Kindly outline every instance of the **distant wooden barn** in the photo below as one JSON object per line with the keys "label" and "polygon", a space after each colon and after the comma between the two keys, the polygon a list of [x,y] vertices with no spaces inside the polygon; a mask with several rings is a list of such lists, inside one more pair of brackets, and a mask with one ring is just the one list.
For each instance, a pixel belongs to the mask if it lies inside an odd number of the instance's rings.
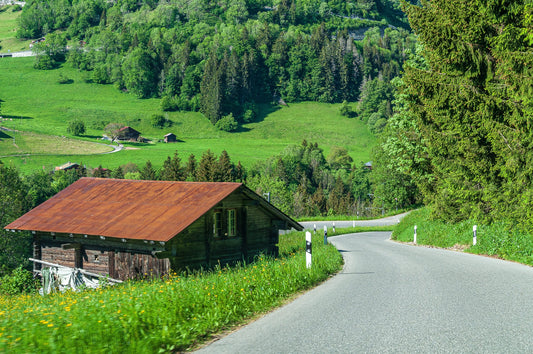
{"label": "distant wooden barn", "polygon": [[176,135],[172,133],[169,133],[164,136],[164,141],[165,143],[176,142]]}
{"label": "distant wooden barn", "polygon": [[118,140],[130,140],[137,141],[139,138],[141,133],[138,131],[128,126],[126,126],[121,128],[118,132],[117,137]]}
{"label": "distant wooden barn", "polygon": [[[33,258],[66,266],[80,268],[122,280],[150,275],[158,276],[173,270],[230,263],[243,260],[249,261],[261,253],[278,256],[279,229],[293,229],[302,230],[302,226],[280,211],[241,183],[143,181],[93,178],[82,178],[53,197],[5,227],[10,230],[31,231],[34,236],[34,253]],[[36,263],[35,270],[40,269],[40,264]]]}
{"label": "distant wooden barn", "polygon": [[60,166],[56,166],[55,169],[55,171],[66,170],[75,169],[79,168],[79,164],[75,163],[71,163],[70,161]]}

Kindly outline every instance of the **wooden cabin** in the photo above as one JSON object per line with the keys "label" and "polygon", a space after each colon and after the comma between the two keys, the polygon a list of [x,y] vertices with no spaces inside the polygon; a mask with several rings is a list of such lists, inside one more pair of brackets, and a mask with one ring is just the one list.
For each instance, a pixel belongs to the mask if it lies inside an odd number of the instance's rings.
{"label": "wooden cabin", "polygon": [[177,141],[176,138],[177,138],[175,134],[171,133],[169,133],[164,136],[164,142],[167,143],[175,142]]}
{"label": "wooden cabin", "polygon": [[[302,231],[303,227],[241,183],[146,181],[96,178],[82,178],[40,205],[5,227],[9,230],[30,231],[34,234],[33,258],[70,267],[76,267],[122,280],[152,275],[158,276],[174,270],[230,264],[241,260],[250,261],[260,254],[278,255],[279,230],[296,229]],[[40,265],[35,262],[35,270],[40,270]]]}
{"label": "wooden cabin", "polygon": [[81,166],[80,165],[76,163],[71,163],[70,161],[60,166],[56,166],[55,169],[55,171],[59,171],[62,170],[64,171],[72,169],[77,169]]}
{"label": "wooden cabin", "polygon": [[120,140],[124,140],[137,141],[139,138],[141,133],[138,131],[128,126],[126,126],[121,128],[118,132],[117,138]]}

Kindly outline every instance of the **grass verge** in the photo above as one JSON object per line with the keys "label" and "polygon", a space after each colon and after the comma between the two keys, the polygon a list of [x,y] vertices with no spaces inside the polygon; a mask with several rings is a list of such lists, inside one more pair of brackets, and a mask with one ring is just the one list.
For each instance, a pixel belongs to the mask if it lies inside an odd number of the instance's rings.
{"label": "grass verge", "polygon": [[0,298],[0,352],[29,352],[52,353],[60,352],[111,353],[133,352],[137,353],[172,352],[185,350],[209,339],[212,334],[225,330],[281,304],[296,293],[309,288],[326,279],[342,267],[342,257],[332,245],[324,246],[319,236],[315,236],[313,251],[313,268],[308,270],[305,265],[305,237],[301,231],[280,236],[280,259],[261,257],[252,264],[186,275],[172,275],[163,279],[148,281],[132,281],[116,286],[99,290],[54,294],[44,297],[36,295],[4,296]]}
{"label": "grass verge", "polygon": [[[411,213],[403,218],[394,230],[391,239],[403,242],[413,242],[414,226],[417,225],[417,244],[453,249],[462,249],[470,253],[492,256],[533,266],[533,235],[510,227],[505,222],[500,222],[489,225],[476,224],[474,220],[468,220],[454,224],[430,219],[430,209],[426,207]],[[473,225],[477,225],[477,244],[473,246]]]}

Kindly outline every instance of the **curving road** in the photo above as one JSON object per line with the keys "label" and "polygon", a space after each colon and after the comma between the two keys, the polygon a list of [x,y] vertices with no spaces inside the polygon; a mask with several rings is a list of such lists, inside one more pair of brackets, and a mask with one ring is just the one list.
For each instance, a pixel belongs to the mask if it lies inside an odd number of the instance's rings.
{"label": "curving road", "polygon": [[345,228],[354,226],[362,226],[366,227],[371,226],[385,226],[394,225],[398,224],[403,217],[410,212],[406,212],[401,214],[393,216],[383,218],[379,219],[361,220],[343,221],[318,221],[298,222],[307,230],[313,230],[315,225],[316,225],[317,230],[323,230],[324,226],[327,226],[328,232],[332,229],[333,225],[337,228]]}
{"label": "curving road", "polygon": [[390,232],[373,232],[332,237],[330,241],[342,252],[346,263],[343,271],[320,286],[306,293],[287,305],[200,350],[200,353],[441,353],[533,353],[533,268],[505,261],[446,250],[417,247],[396,243],[389,240]]}

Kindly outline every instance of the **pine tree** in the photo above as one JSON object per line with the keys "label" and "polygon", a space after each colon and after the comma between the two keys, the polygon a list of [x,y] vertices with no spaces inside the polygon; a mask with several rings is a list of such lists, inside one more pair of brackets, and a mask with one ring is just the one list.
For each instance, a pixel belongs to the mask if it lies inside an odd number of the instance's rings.
{"label": "pine tree", "polygon": [[145,165],[140,171],[140,179],[143,180],[157,180],[157,173],[155,169],[154,169],[150,160],[148,160]]}
{"label": "pine tree", "polygon": [[215,180],[221,182],[233,182],[235,178],[234,177],[234,166],[231,162],[231,160],[226,150],[223,150],[218,160],[217,165],[216,177]]}
{"label": "pine tree", "polygon": [[124,179],[124,175],[123,170],[121,166],[118,167],[112,171],[111,177],[117,179]]}
{"label": "pine tree", "polygon": [[189,156],[185,170],[185,174],[188,181],[196,181],[196,174],[197,164],[196,159],[194,153]]}
{"label": "pine tree", "polygon": [[168,181],[183,181],[185,178],[185,172],[181,165],[181,160],[178,155],[177,150],[174,155],[172,159],[169,155],[164,162],[163,167],[160,172],[160,179]]}
{"label": "pine tree", "polygon": [[203,182],[211,182],[215,181],[217,168],[217,162],[215,157],[213,153],[208,149],[202,156],[196,171],[196,180]]}

